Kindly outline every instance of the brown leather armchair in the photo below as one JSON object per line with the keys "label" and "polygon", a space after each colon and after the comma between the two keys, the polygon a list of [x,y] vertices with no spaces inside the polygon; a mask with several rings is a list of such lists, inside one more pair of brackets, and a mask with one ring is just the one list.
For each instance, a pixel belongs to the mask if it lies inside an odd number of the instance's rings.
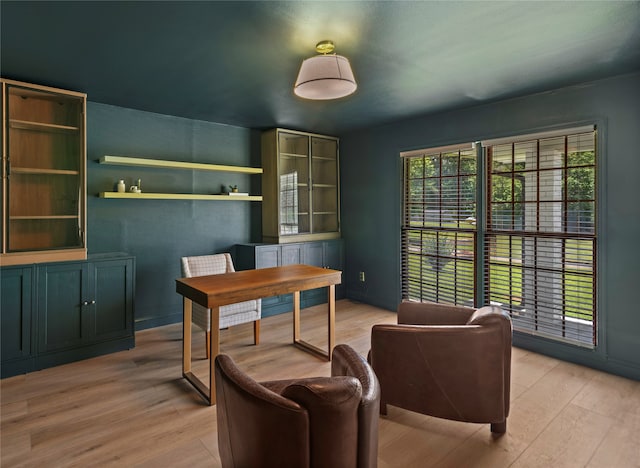
{"label": "brown leather armchair", "polygon": [[398,309],[398,325],[373,325],[369,359],[380,383],[381,389],[381,413],[386,414],[386,404],[437,417],[473,423],[490,423],[492,433],[504,433],[509,412],[512,332],[510,317],[500,307],[490,306],[476,309],[431,303],[402,302]]}
{"label": "brown leather armchair", "polygon": [[380,401],[380,388],[376,377],[368,363],[347,345],[337,345],[332,352],[331,377],[316,377],[258,383],[242,372],[226,354],[217,355],[215,363],[218,434],[218,445],[223,467],[303,467],[364,468],[377,466],[379,405]]}

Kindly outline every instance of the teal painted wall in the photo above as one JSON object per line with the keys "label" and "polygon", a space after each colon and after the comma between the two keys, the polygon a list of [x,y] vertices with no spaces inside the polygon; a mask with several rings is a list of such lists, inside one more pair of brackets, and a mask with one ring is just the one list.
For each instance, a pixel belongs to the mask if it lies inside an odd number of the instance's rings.
{"label": "teal painted wall", "polygon": [[241,190],[260,195],[260,176],[213,172],[102,165],[96,162],[102,155],[114,155],[260,167],[260,132],[243,128],[156,114],[89,102],[87,108],[88,251],[94,253],[121,251],[136,256],[136,287],[135,312],[136,328],[141,329],[179,321],[182,313],[181,297],[175,293],[174,279],[180,277],[180,257],[227,251],[236,243],[259,241],[261,233],[261,206],[260,202],[232,201],[133,200],[101,199],[96,196],[99,192],[115,190],[116,180],[125,179],[127,187],[140,177],[144,192],[219,193],[223,184],[238,184]]}
{"label": "teal painted wall", "polygon": [[[599,171],[600,195],[599,254],[599,284],[600,344],[595,351],[517,335],[514,340],[517,345],[608,371],[640,379],[640,243],[640,72],[500,102],[398,122],[341,135],[341,166],[342,230],[345,241],[346,268],[342,278],[346,283],[348,297],[393,310],[401,299],[400,282],[400,245],[402,168],[398,154],[402,151],[525,133],[581,123],[597,123],[601,151]],[[358,283],[358,271],[366,271],[366,283]]]}
{"label": "teal painted wall", "polygon": [[[348,297],[395,311],[400,298],[400,268],[401,176],[400,151],[528,132],[592,121],[599,125],[602,144],[600,227],[600,344],[595,352],[517,336],[516,344],[622,375],[640,378],[640,308],[635,288],[640,282],[640,200],[636,182],[640,169],[640,72],[558,90],[436,115],[426,116],[341,135],[341,157],[342,230],[345,243],[346,266],[343,276]],[[141,177],[144,191],[215,193],[222,184],[236,183],[254,193],[260,193],[260,176],[100,165],[95,161],[106,154],[260,167],[260,131],[168,116],[89,102],[87,115],[88,247],[90,253],[121,251],[137,256],[136,329],[140,329],[180,321],[181,299],[175,292],[174,279],[179,276],[180,256],[226,251],[237,243],[261,241],[261,203],[240,202],[116,200],[96,198],[99,191],[113,190],[115,182],[123,177],[129,185]],[[358,271],[366,271],[366,283],[358,282]]]}

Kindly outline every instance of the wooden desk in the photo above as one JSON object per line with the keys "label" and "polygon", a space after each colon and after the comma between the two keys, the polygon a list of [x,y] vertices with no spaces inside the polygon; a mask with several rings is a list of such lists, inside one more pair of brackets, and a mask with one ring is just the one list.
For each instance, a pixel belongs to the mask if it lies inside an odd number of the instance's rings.
{"label": "wooden desk", "polygon": [[[220,306],[271,296],[293,293],[294,304],[293,317],[293,344],[324,359],[330,360],[335,341],[335,285],[341,283],[341,271],[334,270],[305,265],[290,265],[279,267],[242,271],[231,273],[176,279],[176,291],[183,296],[183,376],[203,395],[210,405],[215,405],[215,384],[214,361],[219,352],[219,310]],[[327,352],[300,339],[300,291],[328,286],[328,347]],[[196,376],[191,371],[191,341],[192,301],[211,309],[210,375],[208,387]]]}

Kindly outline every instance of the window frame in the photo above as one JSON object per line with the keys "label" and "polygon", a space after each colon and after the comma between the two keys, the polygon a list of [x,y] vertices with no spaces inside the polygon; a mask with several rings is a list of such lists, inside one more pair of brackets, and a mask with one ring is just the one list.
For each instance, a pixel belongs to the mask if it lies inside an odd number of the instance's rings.
{"label": "window frame", "polygon": [[[604,318],[600,312],[601,308],[602,296],[599,292],[602,288],[602,278],[604,274],[604,266],[597,260],[602,258],[602,243],[598,241],[603,228],[605,201],[600,182],[605,176],[602,129],[604,124],[593,120],[583,125],[559,126],[554,129],[525,133],[512,132],[510,136],[481,141],[477,146],[477,218],[475,247],[476,251],[474,263],[476,286],[475,306],[479,307],[490,302],[486,275],[491,263],[485,251],[485,243],[495,233],[490,222],[490,177],[491,171],[487,156],[487,146],[531,140],[538,140],[593,131],[593,141],[594,161],[592,165],[593,171],[593,228],[592,235],[587,235],[563,232],[562,234],[580,238],[590,238],[593,242],[592,254],[593,258],[592,286],[593,292],[593,330],[590,344],[577,340],[573,340],[529,333],[525,331],[514,330],[516,335],[521,335],[527,343],[533,339],[535,343],[541,340],[562,346],[566,345],[590,348],[602,353],[604,343],[603,338]],[[407,164],[403,160],[403,196],[401,242],[401,267],[402,271],[401,288],[402,299],[408,299],[406,282],[407,272],[406,250],[407,208]],[[469,145],[462,144],[414,150],[401,153],[403,159]],[[563,194],[563,208],[574,201],[566,198],[566,187]],[[528,236],[531,232],[514,230],[511,234]],[[565,150],[563,171],[567,169],[566,163],[569,153]],[[566,209],[562,214],[566,224],[567,215]],[[567,175],[565,171],[563,182],[566,186]]]}

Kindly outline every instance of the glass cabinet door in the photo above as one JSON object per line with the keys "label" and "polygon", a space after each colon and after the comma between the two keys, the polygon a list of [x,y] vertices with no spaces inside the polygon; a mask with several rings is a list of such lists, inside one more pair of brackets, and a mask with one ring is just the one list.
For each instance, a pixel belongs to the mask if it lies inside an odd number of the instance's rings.
{"label": "glass cabinet door", "polygon": [[262,241],[270,243],[287,243],[340,238],[339,189],[339,139],[335,137],[277,128],[263,132],[261,137],[263,174],[262,179],[263,202],[262,207]]}
{"label": "glass cabinet door", "polygon": [[310,202],[309,191],[309,137],[304,135],[280,132],[278,141],[280,162],[279,167],[279,203],[280,235],[293,235],[311,232]]}
{"label": "glass cabinet door", "polygon": [[311,137],[312,208],[312,233],[334,232],[339,230],[338,222],[339,218],[338,209],[339,205],[338,184],[338,162],[337,158],[338,152],[336,139],[328,139],[317,137]]}
{"label": "glass cabinet door", "polygon": [[4,133],[7,156],[5,163],[6,178],[4,187],[5,253],[84,248],[84,98],[13,85],[6,85],[4,104],[5,124]]}

